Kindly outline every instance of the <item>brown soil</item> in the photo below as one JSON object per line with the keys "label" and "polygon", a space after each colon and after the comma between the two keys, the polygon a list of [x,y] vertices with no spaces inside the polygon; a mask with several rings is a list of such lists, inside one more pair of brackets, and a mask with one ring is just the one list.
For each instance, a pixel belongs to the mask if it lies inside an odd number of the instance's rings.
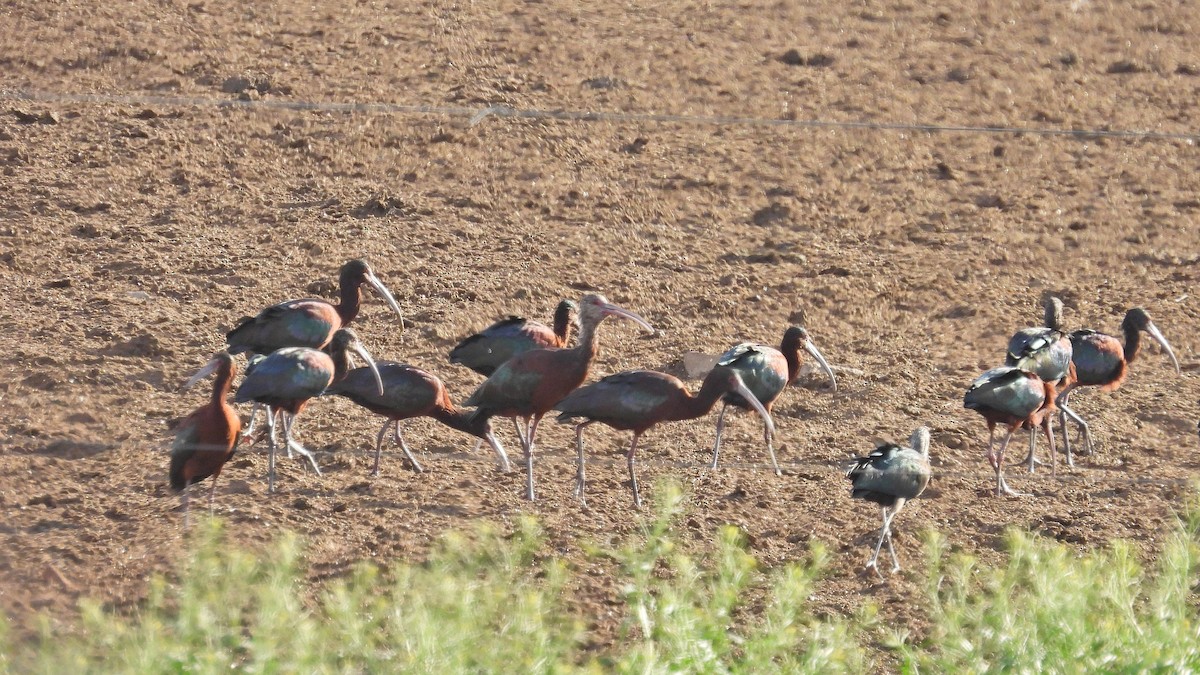
{"label": "brown soil", "polygon": [[[438,372],[460,400],[481,379],[445,360],[456,340],[509,312],[546,319],[556,300],[596,289],[651,320],[662,333],[646,337],[630,324],[606,323],[596,376],[640,366],[679,372],[684,351],[718,352],[742,339],[776,343],[787,325],[801,322],[842,374],[836,395],[811,375],[775,407],[786,476],[766,472],[757,421],[736,415],[720,471],[704,470],[715,420],[659,427],[645,438],[641,478],[679,477],[692,492],[688,534],[706,542],[720,522],[740,525],[767,566],[802,557],[811,538],[831,543],[835,560],[814,601],[820,610],[845,614],[872,600],[890,621],[921,629],[916,583],[905,573],[880,581],[860,573],[879,523],[876,509],[850,499],[838,463],[881,437],[904,438],[921,422],[934,428],[934,483],[897,521],[897,548],[910,569],[919,566],[917,530],[938,527],[955,545],[997,561],[1003,527],[1018,526],[1057,537],[1082,550],[1115,538],[1134,539],[1149,558],[1197,467],[1200,162],[1192,140],[715,123],[714,118],[1196,132],[1200,91],[1197,18],[1188,3],[786,3],[781,4],[506,2],[286,3],[263,10],[210,2],[10,3],[1,10],[0,89],[278,103],[312,101],[693,115],[709,121],[487,119],[468,127],[468,115],[310,111],[197,104],[6,101],[0,119],[0,271],[6,293],[0,361],[0,605],[20,631],[40,609],[68,622],[80,594],[128,605],[144,595],[148,574],[170,570],[184,541],[176,499],[165,486],[171,425],[205,398],[178,385],[223,345],[223,333],[240,317],[281,299],[331,293],[340,263],[365,256],[406,308],[407,330],[371,298],[356,327],[377,357],[409,362]],[[367,477],[377,420],[343,399],[316,403],[299,419],[299,436],[319,453],[324,479],[285,460],[278,495],[266,495],[264,447],[247,450],[229,465],[216,502],[235,540],[257,546],[287,527],[307,535],[314,577],[338,573],[358,559],[418,558],[437,534],[479,518],[505,523],[521,512],[539,516],[561,554],[580,562],[582,542],[621,538],[637,527],[618,454],[628,435],[593,429],[591,476],[589,509],[573,499],[571,430],[549,422],[542,428],[538,502],[522,500],[522,475],[496,475],[489,455],[467,455],[471,439],[421,421],[408,427],[429,473],[413,476],[390,449],[381,478]],[[1181,379],[1151,343],[1118,393],[1077,395],[1101,450],[1057,481],[1010,468],[1010,483],[1033,497],[992,497],[983,420],[960,406],[966,384],[1000,359],[1007,335],[1038,320],[1045,293],[1065,299],[1068,325],[1116,331],[1127,307],[1147,307],[1185,366]],[[616,620],[603,603],[617,591],[603,577],[588,579],[579,600],[606,635]]]}

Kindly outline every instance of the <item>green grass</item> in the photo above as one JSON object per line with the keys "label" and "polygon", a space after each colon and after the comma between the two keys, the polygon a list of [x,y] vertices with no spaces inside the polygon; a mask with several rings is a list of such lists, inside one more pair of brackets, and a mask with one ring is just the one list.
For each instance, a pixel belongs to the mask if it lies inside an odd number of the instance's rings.
{"label": "green grass", "polygon": [[864,672],[882,667],[867,645],[895,650],[888,663],[909,672],[1128,672],[1200,670],[1200,618],[1197,607],[1197,574],[1200,570],[1200,506],[1195,497],[1168,538],[1151,573],[1139,566],[1132,546],[1119,542],[1081,557],[1060,544],[1014,531],[1007,536],[1008,564],[994,570],[963,554],[949,554],[944,537],[929,535],[925,568],[915,572],[928,588],[921,602],[932,626],[920,641],[911,640],[902,627],[882,625],[868,605],[858,616],[817,619],[806,605],[829,559],[825,547],[814,543],[804,560],[770,570],[760,569],[737,528],[721,527],[704,554],[687,551],[675,531],[686,501],[679,487],[664,485],[655,491],[660,500],[637,533],[616,547],[598,547],[588,553],[615,571],[624,606],[619,638],[606,648],[593,645],[583,605],[572,602],[569,589],[576,572],[552,556],[536,521],[524,519],[507,535],[488,525],[445,536],[422,564],[398,563],[385,569],[364,564],[345,577],[325,584],[316,598],[307,593],[301,546],[296,536],[284,535],[267,552],[256,555],[230,548],[219,521],[197,526],[193,552],[174,580],[153,579],[147,600],[135,614],[106,611],[94,602],[82,603],[79,629],[70,637],[55,637],[47,627],[40,639],[12,642],[0,621],[0,672],[76,672],[202,673],[234,670],[259,673],[444,672],[659,672]]}

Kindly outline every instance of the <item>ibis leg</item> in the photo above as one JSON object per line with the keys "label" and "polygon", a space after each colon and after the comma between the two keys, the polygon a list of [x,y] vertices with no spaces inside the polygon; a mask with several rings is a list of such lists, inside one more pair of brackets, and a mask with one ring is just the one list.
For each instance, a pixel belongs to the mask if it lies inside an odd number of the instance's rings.
{"label": "ibis leg", "polygon": [[292,432],[295,416],[285,411],[281,414],[283,415],[285,439],[288,448],[293,449],[299,454],[307,459],[318,476],[322,475],[313,453],[293,439]]}
{"label": "ibis leg", "polygon": [[718,417],[716,429],[716,436],[713,449],[713,455],[710,467],[712,469],[717,469],[719,452],[724,426],[724,418],[729,404],[723,402],[721,411]]}
{"label": "ibis leg", "polygon": [[[1057,464],[1056,451],[1052,429],[1052,415],[1048,414],[1043,418],[1042,429],[1047,439],[1048,445],[1050,449],[1051,461],[1052,477],[1057,479]],[[1069,466],[1073,466],[1072,462],[1068,461]]]}
{"label": "ibis leg", "polygon": [[267,420],[269,444],[268,475],[268,492],[272,494],[275,490],[275,459],[277,443],[277,438],[275,430],[276,420],[274,411],[268,410]]}
{"label": "ibis leg", "polygon": [[189,494],[191,486],[190,484],[185,486],[185,487],[181,494],[181,499],[183,511],[185,530],[190,528],[189,507]]}
{"label": "ibis leg", "polygon": [[635,454],[638,441],[640,434],[635,432],[627,456],[627,465],[631,483],[635,509],[640,509],[642,505],[639,492],[635,469]]}
{"label": "ibis leg", "polygon": [[472,454],[477,454],[482,446],[484,439],[477,439],[474,445],[471,450]]}
{"label": "ibis leg", "polygon": [[411,464],[414,472],[419,473],[423,472],[423,469],[416,459],[407,445],[401,433],[401,424],[398,419],[395,423],[395,439],[400,446],[404,454]]}
{"label": "ibis leg", "polygon": [[[239,443],[249,443],[255,431],[257,422],[257,415],[259,411],[263,406],[261,403],[255,402],[252,407],[250,414],[249,424],[244,430]],[[268,416],[270,413],[268,408],[268,410]]]}
{"label": "ibis leg", "polygon": [[371,476],[378,476],[380,472],[380,464],[381,458],[382,442],[392,423],[392,419],[385,419],[384,423],[377,435],[373,469],[371,472]]}
{"label": "ibis leg", "polygon": [[528,434],[525,440],[525,454],[527,474],[527,498],[530,502],[535,500],[535,483],[533,469],[534,446],[536,430],[541,418],[541,414],[535,414],[530,419],[528,425]]}
{"label": "ibis leg", "polygon": [[585,457],[583,439],[583,432],[585,427],[589,426],[592,422],[584,422],[576,425],[577,463],[577,468],[576,483],[574,491],[576,497],[586,506],[585,487]]}
{"label": "ibis leg", "polygon": [[889,554],[893,562],[893,566],[891,571],[893,574],[899,571],[901,567],[893,547],[892,538],[891,525],[895,517],[905,504],[905,499],[898,499],[896,504],[891,510],[885,524],[885,538]]}
{"label": "ibis leg", "polygon": [[512,421],[519,440],[524,447],[528,436],[527,429],[523,429],[519,417],[512,417]]}
{"label": "ibis leg", "polygon": [[996,463],[995,461],[997,480],[997,496],[1009,495],[1010,496],[1029,496],[1025,493],[1020,493],[1013,490],[1008,486],[1003,475],[1003,459],[1006,448],[1012,437],[1014,429],[1010,428],[1001,445],[997,453]]}
{"label": "ibis leg", "polygon": [[874,569],[878,575],[877,560],[885,538],[889,521],[888,515],[889,509],[885,506],[881,506],[881,518],[882,522],[879,539],[874,549],[873,554],[866,565],[866,569]]}
{"label": "ibis leg", "polygon": [[768,428],[764,421],[764,436],[774,472],[776,476],[781,476],[782,474],[777,462],[775,452],[773,446],[773,436],[769,427]]}
{"label": "ibis leg", "polygon": [[[1083,434],[1085,450],[1089,455],[1093,453],[1092,441],[1088,424],[1073,410],[1064,404],[1060,406],[1061,410],[1060,415],[1060,423],[1064,426],[1063,434],[1066,439],[1066,419],[1068,418],[1075,422],[1080,428]],[[1069,445],[1064,445],[1067,456],[1067,461],[1069,466],[1074,466],[1072,454]]]}
{"label": "ibis leg", "polygon": [[512,470],[508,457],[503,447],[494,433],[489,432],[485,438],[498,457],[499,461],[499,470],[504,473],[510,473]]}
{"label": "ibis leg", "polygon": [[212,475],[208,503],[210,518],[213,514],[214,510],[214,504],[215,492],[218,476],[219,478],[220,471],[218,470]]}

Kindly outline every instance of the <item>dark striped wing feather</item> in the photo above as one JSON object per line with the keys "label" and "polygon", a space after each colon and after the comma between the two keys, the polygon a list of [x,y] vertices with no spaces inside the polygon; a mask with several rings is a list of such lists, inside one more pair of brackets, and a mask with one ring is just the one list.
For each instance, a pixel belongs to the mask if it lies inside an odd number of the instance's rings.
{"label": "dark striped wing feather", "polygon": [[927,459],[915,450],[892,444],[883,444],[867,456],[856,458],[848,469],[846,475],[852,483],[852,498],[868,500],[886,506],[892,506],[900,499],[914,499],[923,492],[929,481],[931,470]]}
{"label": "dark striped wing feather", "polygon": [[645,429],[657,422],[664,420],[662,407],[686,395],[683,383],[673,376],[655,371],[640,370],[617,373],[575,390],[553,408],[561,412],[557,419],[561,422],[584,419],[598,421],[620,430]]}

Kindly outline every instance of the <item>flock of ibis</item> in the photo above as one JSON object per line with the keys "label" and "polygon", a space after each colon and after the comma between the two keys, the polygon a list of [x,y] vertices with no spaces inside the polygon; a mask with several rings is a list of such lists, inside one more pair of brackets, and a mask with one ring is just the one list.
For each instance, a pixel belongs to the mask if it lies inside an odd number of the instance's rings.
{"label": "flock of ibis", "polygon": [[[462,341],[449,353],[449,360],[487,377],[459,408],[438,376],[410,365],[374,360],[349,325],[359,312],[364,284],[377,292],[399,316],[400,305],[364,260],[351,260],[341,267],[338,304],[319,299],[286,300],[243,320],[226,335],[228,345],[185,383],[185,389],[215,373],[210,400],[182,421],[177,429],[170,461],[170,485],[181,493],[186,525],[189,486],[211,476],[210,511],[217,477],[240,443],[253,437],[257,412],[265,407],[269,443],[268,492],[275,491],[276,449],[302,456],[320,474],[316,457],[296,439],[296,420],[312,399],[328,395],[343,396],[385,419],[376,439],[373,475],[378,475],[383,443],[390,429],[413,471],[424,470],[402,437],[403,420],[425,416],[489,444],[503,473],[512,472],[508,457],[492,427],[493,417],[511,418],[525,457],[525,497],[535,499],[534,459],[537,428],[548,412],[575,427],[577,458],[575,495],[586,504],[583,430],[596,422],[633,434],[626,457],[634,505],[642,505],[634,465],[640,435],[661,422],[695,419],[710,413],[720,400],[711,467],[716,469],[728,406],[754,411],[763,419],[763,440],[776,475],[780,473],[774,450],[773,405],[801,368],[801,349],[813,357],[837,389],[835,373],[803,327],[788,327],[778,349],[755,343],[737,344],[722,355],[694,394],[675,376],[650,370],[625,371],[585,385],[598,348],[598,328],[607,317],[626,320],[653,331],[646,319],[595,294],[558,304],[551,327],[511,316]],[[1016,428],[1030,429],[1029,472],[1036,470],[1036,433],[1040,429],[1049,443],[1052,471],[1058,471],[1051,418],[1058,411],[1067,463],[1074,465],[1065,424],[1068,418],[1080,427],[1086,452],[1094,451],[1089,427],[1069,406],[1069,397],[1079,387],[1119,388],[1138,353],[1142,331],[1158,342],[1180,372],[1174,352],[1144,309],[1130,309],[1122,324],[1125,341],[1091,330],[1063,331],[1061,300],[1047,299],[1043,326],[1019,330],[1008,343],[1005,365],[984,372],[967,390],[963,405],[982,414],[989,428],[988,460],[996,475],[996,495],[1020,495],[1005,483],[1003,456]],[[885,543],[893,562],[893,572],[901,569],[891,543],[891,522],[906,502],[920,495],[930,480],[930,430],[922,425],[912,433],[908,447],[882,443],[871,454],[855,459],[845,473],[852,484],[851,496],[880,504],[883,524],[868,568],[875,569]],[[243,431],[240,417],[227,400],[238,370],[232,355],[246,353],[245,375],[235,394],[235,403],[253,402],[249,426]],[[997,450],[994,436],[997,423],[1007,431]],[[366,366],[352,368],[352,356],[361,357]]]}

